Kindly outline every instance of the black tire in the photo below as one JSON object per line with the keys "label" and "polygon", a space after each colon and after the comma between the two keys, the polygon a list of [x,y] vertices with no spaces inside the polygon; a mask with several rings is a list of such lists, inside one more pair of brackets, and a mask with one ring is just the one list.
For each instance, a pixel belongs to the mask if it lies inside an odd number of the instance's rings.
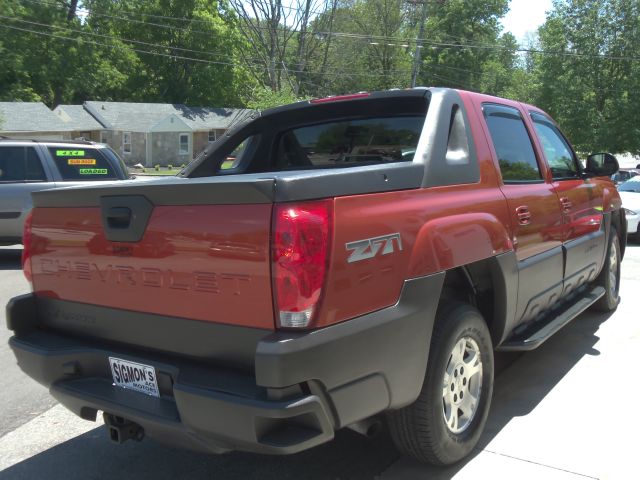
{"label": "black tire", "polygon": [[[401,452],[419,461],[439,465],[453,464],[468,455],[476,445],[482,433],[488,415],[493,388],[494,370],[493,349],[490,335],[486,323],[478,310],[470,305],[458,303],[454,303],[439,308],[433,333],[426,374],[419,397],[413,404],[398,410],[389,412],[387,417],[390,431],[395,444]],[[463,431],[454,433],[445,420],[445,406],[449,393],[443,394],[446,366],[458,373],[458,366],[452,367],[453,353],[454,347],[464,341],[465,346],[473,345],[467,339],[472,339],[478,349],[481,366],[481,382],[476,374],[468,379],[466,386],[470,393],[475,379],[474,390],[480,386],[475,413],[466,420],[467,424]],[[455,387],[460,399],[467,390],[462,390],[462,374]],[[448,384],[456,380],[449,376]],[[453,382],[450,391],[455,391]],[[463,412],[456,407],[456,412]],[[461,362],[456,365],[467,365]]]}
{"label": "black tire", "polygon": [[[596,285],[601,286],[605,289],[605,295],[596,302],[593,307],[595,310],[603,312],[611,312],[616,309],[620,301],[619,293],[620,277],[620,245],[618,235],[616,229],[612,227],[610,232],[604,264],[600,273],[595,282]],[[611,252],[615,252],[615,264],[612,269],[612,264],[614,256]],[[611,272],[615,272],[615,281],[612,277]]]}

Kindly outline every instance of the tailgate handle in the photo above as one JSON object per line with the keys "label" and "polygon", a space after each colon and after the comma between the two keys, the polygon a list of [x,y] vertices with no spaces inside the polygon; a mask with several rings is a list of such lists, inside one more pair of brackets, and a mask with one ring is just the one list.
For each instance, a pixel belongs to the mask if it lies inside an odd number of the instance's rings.
{"label": "tailgate handle", "polygon": [[102,223],[105,237],[108,241],[117,242],[138,242],[143,238],[148,223],[155,206],[144,195],[111,195],[100,197],[100,203]]}
{"label": "tailgate handle", "polygon": [[132,214],[131,209],[127,207],[112,207],[108,209],[106,217],[109,228],[116,229],[125,229],[129,227],[131,222]]}

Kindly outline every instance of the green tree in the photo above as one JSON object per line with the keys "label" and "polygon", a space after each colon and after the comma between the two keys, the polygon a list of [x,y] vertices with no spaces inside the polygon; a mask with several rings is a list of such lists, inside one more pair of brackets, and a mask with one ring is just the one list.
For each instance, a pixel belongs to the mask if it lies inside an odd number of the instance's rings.
{"label": "green tree", "polygon": [[638,50],[640,43],[640,6],[637,1],[629,0],[555,0],[553,10],[540,31],[540,48],[545,52],[535,56],[536,81],[540,86],[537,96],[537,103],[557,119],[578,150],[585,153],[596,151],[629,152],[640,153],[640,111],[637,100],[640,89]]}
{"label": "green tree", "polygon": [[255,87],[253,91],[249,95],[245,102],[246,107],[255,110],[263,110],[303,100],[303,98],[297,96],[289,89],[284,89],[274,92],[270,87],[260,86],[261,85]]}
{"label": "green tree", "polygon": [[136,66],[126,79],[127,95],[121,100],[156,101],[202,105],[239,106],[251,90],[253,83],[248,76],[248,66],[240,60],[240,50],[245,41],[237,27],[237,18],[225,1],[209,0],[186,0],[182,1],[160,0],[94,0],[88,3],[91,12],[87,23],[97,32],[119,38],[131,48],[136,50]]}
{"label": "green tree", "polygon": [[62,9],[59,3],[0,0],[0,11],[9,18],[0,27],[0,97],[5,100],[42,101],[51,107],[61,103],[79,102],[89,98],[99,98],[111,91],[116,95],[120,93],[135,57],[130,54],[128,47],[118,48],[119,43],[90,36],[90,27],[79,20],[75,7]]}
{"label": "green tree", "polygon": [[316,68],[317,74],[309,76],[308,90],[313,96],[406,87],[409,78],[412,58],[406,40],[414,34],[409,23],[409,12],[405,3],[399,0],[347,0],[338,4],[332,23],[332,30],[325,39],[325,47],[312,62],[325,68]]}
{"label": "green tree", "polygon": [[436,85],[482,91],[499,95],[507,88],[509,73],[514,67],[516,43],[514,37],[510,34],[500,35],[501,27],[499,21],[508,11],[508,0],[447,0],[430,4],[426,26],[425,43],[420,79],[423,85]]}

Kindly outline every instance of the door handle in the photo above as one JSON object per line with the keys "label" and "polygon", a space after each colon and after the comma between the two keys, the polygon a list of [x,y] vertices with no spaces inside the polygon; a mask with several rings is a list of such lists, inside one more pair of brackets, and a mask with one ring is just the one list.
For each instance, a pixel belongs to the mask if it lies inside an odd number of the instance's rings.
{"label": "door handle", "polygon": [[567,214],[571,212],[572,207],[572,203],[568,197],[561,197],[560,200],[562,208],[563,213]]}
{"label": "door handle", "polygon": [[531,221],[532,217],[530,212],[528,206],[524,205],[516,208],[515,212],[518,219],[518,223],[521,225],[527,225],[531,224]]}

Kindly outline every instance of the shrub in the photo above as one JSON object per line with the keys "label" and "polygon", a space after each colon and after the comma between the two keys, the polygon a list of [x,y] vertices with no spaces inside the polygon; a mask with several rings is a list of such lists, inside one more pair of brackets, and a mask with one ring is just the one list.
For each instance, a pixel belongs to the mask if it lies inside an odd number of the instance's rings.
{"label": "shrub", "polygon": [[154,167],[155,170],[158,171],[160,170],[160,165],[158,164],[157,163]]}
{"label": "shrub", "polygon": [[173,165],[172,164],[168,164],[167,167],[167,169],[171,170],[173,169]]}

